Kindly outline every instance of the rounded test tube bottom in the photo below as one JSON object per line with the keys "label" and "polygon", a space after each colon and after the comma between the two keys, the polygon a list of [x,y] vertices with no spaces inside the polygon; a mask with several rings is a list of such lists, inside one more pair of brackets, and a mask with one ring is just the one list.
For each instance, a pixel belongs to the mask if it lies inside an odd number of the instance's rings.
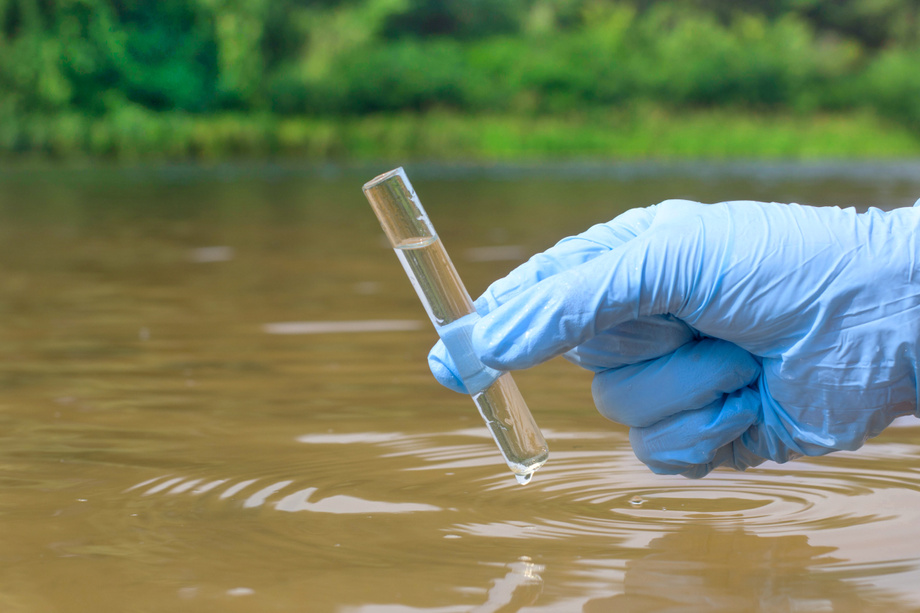
{"label": "rounded test tube bottom", "polygon": [[510,373],[503,373],[498,379],[482,392],[473,395],[473,399],[488,428],[508,465],[522,483],[526,483],[531,475],[548,460],[548,447],[521,395]]}

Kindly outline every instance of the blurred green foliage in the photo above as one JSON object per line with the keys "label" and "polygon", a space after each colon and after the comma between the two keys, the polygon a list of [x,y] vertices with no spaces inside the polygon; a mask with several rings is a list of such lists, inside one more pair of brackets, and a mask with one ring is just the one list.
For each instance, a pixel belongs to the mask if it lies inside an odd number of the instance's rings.
{"label": "blurred green foliage", "polygon": [[684,110],[696,113],[729,109],[749,114],[778,113],[794,117],[843,112],[881,118],[916,134],[920,129],[920,0],[687,0],[682,2],[585,0],[0,0],[0,151],[113,156],[160,154],[166,156],[253,154],[289,149],[288,144],[310,140],[315,155],[351,155],[347,145],[323,147],[336,126],[373,114],[540,118],[589,116],[602,111],[672,114]]}

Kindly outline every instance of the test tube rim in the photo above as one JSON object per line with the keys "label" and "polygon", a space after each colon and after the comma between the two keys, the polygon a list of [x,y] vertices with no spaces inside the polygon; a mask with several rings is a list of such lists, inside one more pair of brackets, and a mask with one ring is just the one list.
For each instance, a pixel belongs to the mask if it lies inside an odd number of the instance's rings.
{"label": "test tube rim", "polygon": [[404,170],[402,166],[391,170],[375,177],[363,185],[362,190],[365,191],[369,190],[379,185],[396,176],[402,176],[408,181]]}

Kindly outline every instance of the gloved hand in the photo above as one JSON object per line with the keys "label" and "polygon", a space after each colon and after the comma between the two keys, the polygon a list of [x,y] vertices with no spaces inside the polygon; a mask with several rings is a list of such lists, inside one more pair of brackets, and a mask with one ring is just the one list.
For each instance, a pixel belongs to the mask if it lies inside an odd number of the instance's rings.
{"label": "gloved hand", "polygon": [[[920,209],[872,210],[859,216],[854,210],[746,202],[703,205],[687,201],[668,201],[647,209],[635,210],[543,253],[496,283],[476,304],[484,315],[473,330],[473,346],[487,365],[504,370],[526,368],[562,353],[597,372],[592,390],[601,413],[631,427],[630,436],[636,455],[654,471],[700,477],[724,463],[740,470],[768,459],[777,461],[859,447],[898,416],[917,411],[917,347],[920,331],[920,264],[915,264]],[[429,359],[436,377],[447,384],[451,364],[437,345]],[[680,322],[689,326],[681,340],[676,333]]]}

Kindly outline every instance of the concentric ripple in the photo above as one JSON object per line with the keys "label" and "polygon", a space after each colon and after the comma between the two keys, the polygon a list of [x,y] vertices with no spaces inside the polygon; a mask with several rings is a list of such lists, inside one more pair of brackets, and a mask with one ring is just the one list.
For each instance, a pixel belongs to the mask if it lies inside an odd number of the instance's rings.
{"label": "concentric ripple", "polygon": [[[635,459],[624,432],[545,431],[551,450],[550,460],[527,486],[516,485],[484,427],[442,432],[331,432],[294,435],[291,443],[301,450],[298,463],[272,461],[270,453],[262,465],[201,466],[187,471],[155,474],[128,484],[106,501],[106,522],[123,522],[122,532],[141,536],[149,564],[178,557],[213,561],[216,551],[229,552],[229,560],[256,558],[283,575],[297,559],[297,569],[321,576],[331,567],[360,568],[363,581],[379,590],[409,567],[422,570],[433,584],[444,587],[456,573],[477,577],[463,597],[499,603],[539,597],[539,586],[514,570],[513,561],[528,556],[576,600],[546,611],[585,610],[588,602],[615,604],[619,590],[654,603],[662,599],[657,580],[664,573],[701,585],[696,592],[667,591],[671,604],[708,602],[713,598],[734,598],[748,583],[711,583],[713,569],[740,567],[765,579],[744,598],[758,603],[763,595],[793,590],[798,603],[809,603],[813,589],[807,573],[820,572],[834,581],[835,611],[860,593],[860,605],[887,602],[879,593],[912,602],[902,587],[920,579],[920,560],[915,545],[920,529],[920,429],[898,428],[860,450],[780,465],[770,464],[742,473],[720,470],[700,480],[654,475]],[[63,544],[61,553],[87,556],[86,545]],[[132,542],[113,542],[112,552],[132,551]],[[858,577],[871,588],[854,590],[848,577]],[[364,602],[386,603],[369,594]],[[279,554],[266,562],[265,550]],[[391,564],[398,550],[399,565]]]}
{"label": "concentric ripple", "polygon": [[[882,441],[868,444],[858,452],[838,454],[780,465],[770,464],[743,473],[719,470],[701,480],[652,474],[635,459],[623,435],[612,434],[548,432],[552,457],[526,488],[511,489],[508,476],[501,471],[479,478],[482,487],[466,509],[466,519],[450,527],[450,533],[487,537],[560,539],[586,537],[634,541],[638,532],[658,533],[690,523],[727,527],[741,526],[764,535],[838,530],[875,524],[880,531],[920,519],[920,446],[912,442]],[[473,447],[435,446],[413,451],[427,463],[420,470],[451,471],[481,469],[490,463],[488,444]]]}
{"label": "concentric ripple", "polygon": [[[316,543],[308,528],[320,520],[326,531],[321,541],[333,544],[347,541],[387,516],[400,519],[403,532],[420,534],[412,555],[422,559],[439,551],[438,539],[464,539],[492,544],[506,541],[561,543],[566,550],[587,546],[644,547],[661,536],[703,526],[716,531],[738,530],[768,538],[802,535],[811,543],[853,552],[842,558],[853,564],[884,568],[917,558],[910,537],[920,523],[920,446],[920,431],[903,429],[858,451],[778,465],[766,465],[746,472],[718,471],[701,480],[652,474],[634,458],[623,433],[547,432],[552,457],[526,488],[515,484],[483,428],[443,433],[337,433],[301,435],[298,439],[306,448],[304,465],[235,475],[199,474],[157,476],[129,486],[122,496],[135,498],[130,508],[163,517],[208,514],[214,517],[258,511],[266,526],[278,524],[274,531],[262,528],[262,541]],[[265,513],[280,517],[300,514],[312,518],[309,524],[278,523]],[[367,552],[376,541],[380,556],[393,544],[377,537],[366,541]]]}
{"label": "concentric ripple", "polygon": [[207,481],[202,478],[172,477],[167,475],[146,480],[128,488],[125,493],[136,490],[144,497],[160,493],[167,496],[181,494],[200,497],[213,491],[208,497],[223,500],[237,498],[242,509],[248,509],[267,506],[279,511],[288,512],[305,511],[336,514],[378,514],[405,513],[442,510],[436,506],[409,502],[405,503],[369,500],[353,496],[341,495],[322,496],[316,487],[293,486],[294,480],[289,479],[278,481],[267,479],[218,479]]}
{"label": "concentric ripple", "polygon": [[[719,470],[701,480],[652,474],[636,460],[621,433],[547,432],[553,448],[551,459],[527,487],[519,487],[501,463],[485,429],[474,428],[441,434],[363,433],[301,435],[297,440],[315,449],[349,447],[348,454],[338,453],[319,471],[304,465],[314,478],[291,469],[263,475],[161,475],[126,488],[137,496],[192,497],[234,501],[243,509],[262,507],[278,510],[363,515],[446,510],[458,511],[463,518],[447,531],[492,537],[559,538],[581,536],[620,538],[642,531],[660,532],[669,525],[689,522],[728,526],[740,524],[763,531],[824,530],[903,520],[920,512],[920,446],[896,441],[871,443],[859,451],[777,465],[770,464],[742,473]],[[373,482],[398,471],[412,495],[398,502],[390,496],[369,495],[368,486],[343,487],[364,454],[364,475]],[[459,501],[454,493],[460,479],[476,485]]]}

